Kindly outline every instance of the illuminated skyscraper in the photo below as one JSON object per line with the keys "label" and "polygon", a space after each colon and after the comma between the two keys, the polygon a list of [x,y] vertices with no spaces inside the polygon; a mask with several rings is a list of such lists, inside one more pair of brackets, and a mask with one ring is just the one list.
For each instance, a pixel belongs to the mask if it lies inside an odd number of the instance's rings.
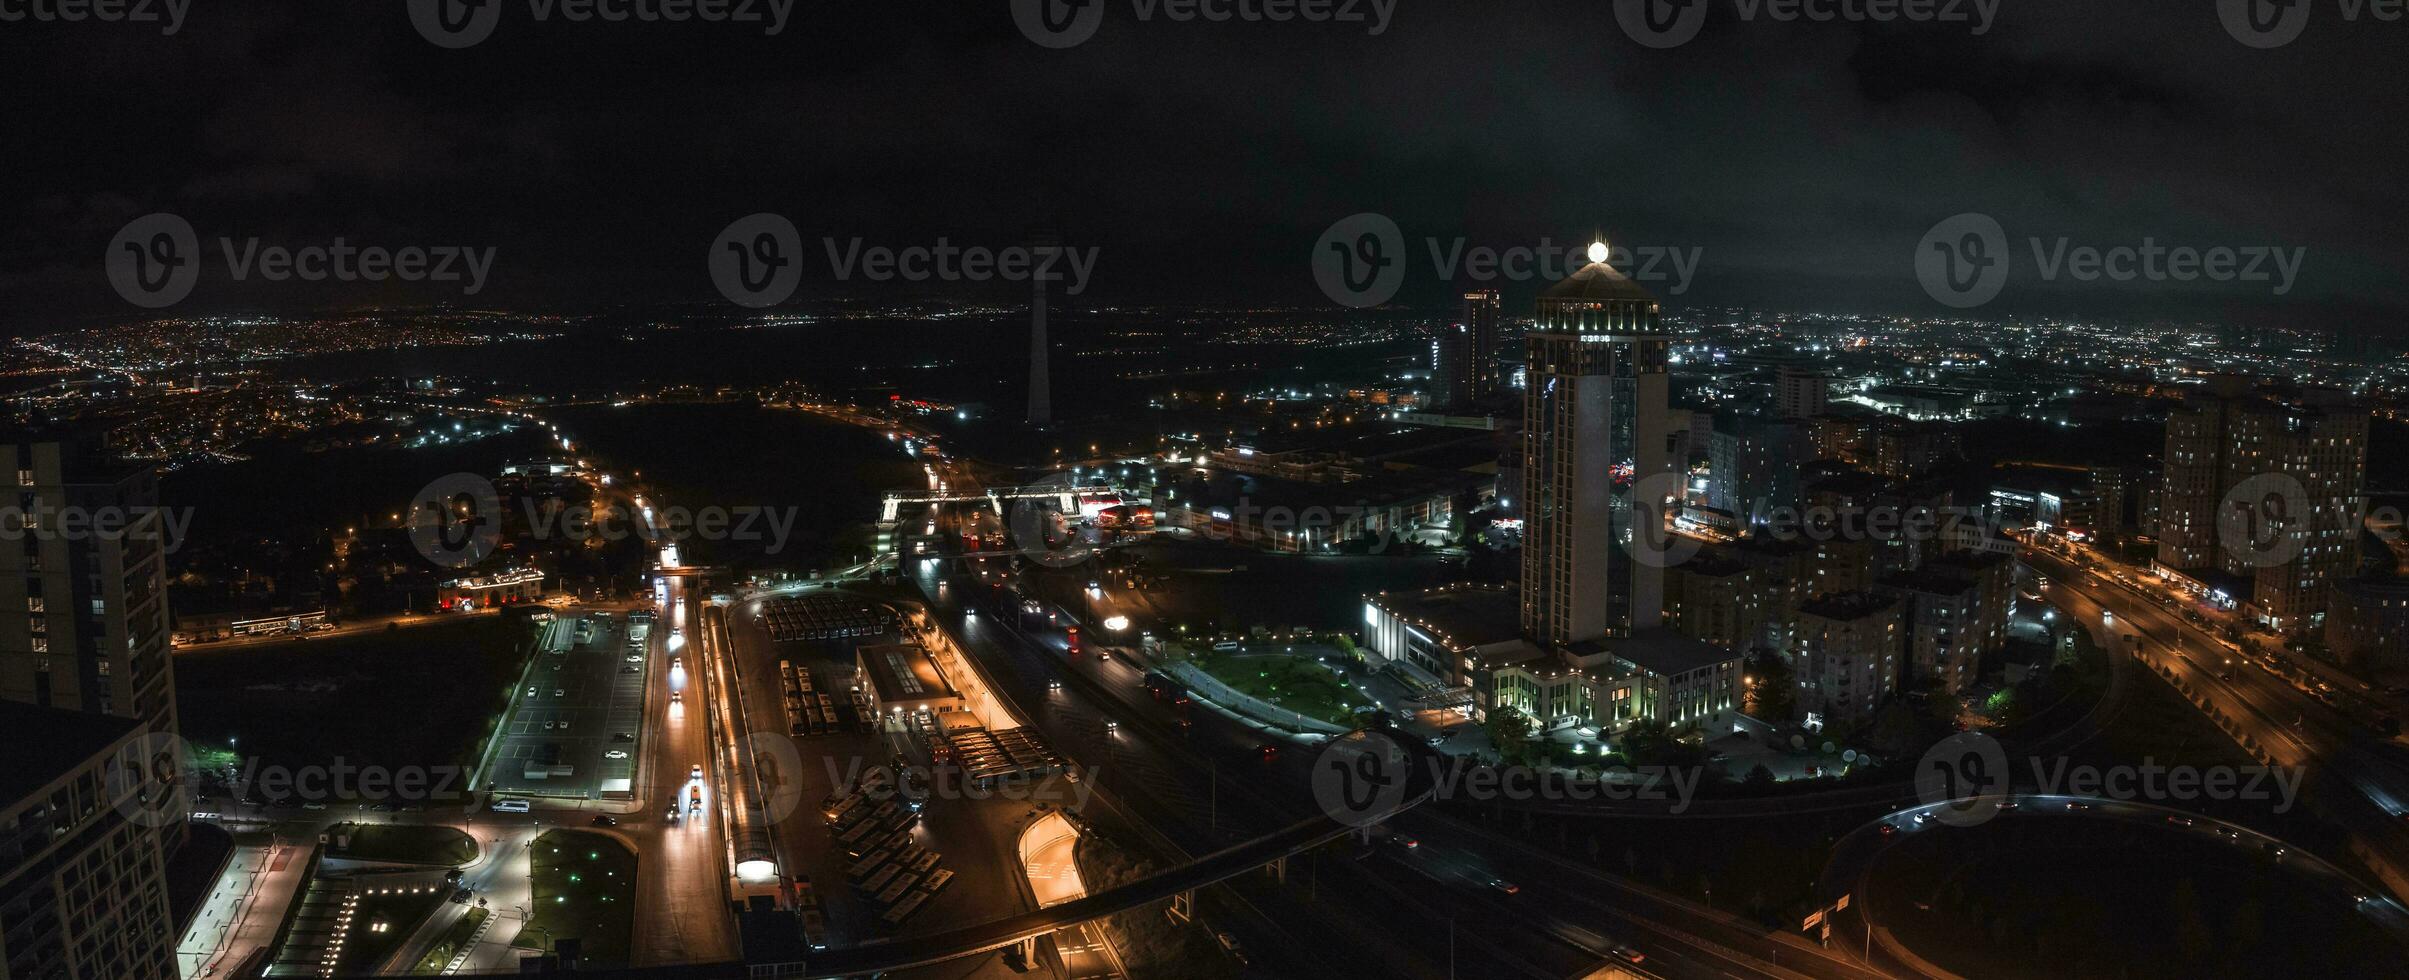
{"label": "illuminated skyscraper", "polygon": [[1535,640],[1557,646],[1631,635],[1632,631],[1659,625],[1663,610],[1661,531],[1642,539],[1638,523],[1657,508],[1637,506],[1641,486],[1659,490],[1672,471],[1667,402],[1668,342],[1659,325],[1660,307],[1654,297],[1606,263],[1603,244],[1591,250],[1592,263],[1549,289],[1538,301],[1535,323],[1527,336],[1522,503],[1526,520],[1522,578],[1521,627]]}

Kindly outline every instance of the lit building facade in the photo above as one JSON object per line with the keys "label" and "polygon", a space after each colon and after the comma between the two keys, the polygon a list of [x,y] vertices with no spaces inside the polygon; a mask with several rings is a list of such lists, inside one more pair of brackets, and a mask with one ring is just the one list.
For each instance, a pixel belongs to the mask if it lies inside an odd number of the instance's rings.
{"label": "lit building facade", "polygon": [[[132,719],[154,734],[178,733],[164,569],[168,525],[158,504],[157,475],[150,468],[111,466],[99,459],[97,448],[67,441],[0,443],[0,458],[10,483],[9,540],[0,540],[0,699],[67,711]],[[185,807],[177,806],[175,820],[159,832],[163,841],[181,840]]]}
{"label": "lit building facade", "polygon": [[165,873],[166,853],[145,796],[156,786],[126,774],[151,772],[149,755],[158,744],[138,721],[85,711],[0,702],[0,726],[13,750],[0,792],[0,977],[52,980],[174,980],[178,975]]}
{"label": "lit building facade", "polygon": [[1861,592],[1819,598],[1802,605],[1799,617],[1800,650],[1792,665],[1799,684],[1797,703],[1812,725],[1855,723],[1870,718],[1877,708],[1900,687],[1902,608],[1896,598]]}
{"label": "lit building facade", "polygon": [[1637,487],[1661,488],[1671,471],[1667,402],[1668,341],[1659,324],[1659,305],[1646,291],[1600,260],[1549,289],[1539,301],[1536,320],[1526,339],[1523,487],[1518,501],[1524,516],[1521,628],[1534,640],[1552,647],[1624,635],[1659,624],[1663,607],[1662,564],[1633,558],[1641,517],[1657,508],[1637,506]]}
{"label": "lit building facade", "polygon": [[[2220,570],[2250,580],[2245,612],[2267,627],[2292,634],[2322,625],[2333,583],[2357,569],[2366,486],[2365,465],[2370,418],[2367,411],[2336,398],[2284,405],[2255,397],[2239,379],[2223,378],[2169,415],[2162,494],[2158,503],[2159,565],[2177,581],[2199,581],[2204,571]],[[2255,486],[2268,492],[2264,499],[2235,500],[2232,495]]]}

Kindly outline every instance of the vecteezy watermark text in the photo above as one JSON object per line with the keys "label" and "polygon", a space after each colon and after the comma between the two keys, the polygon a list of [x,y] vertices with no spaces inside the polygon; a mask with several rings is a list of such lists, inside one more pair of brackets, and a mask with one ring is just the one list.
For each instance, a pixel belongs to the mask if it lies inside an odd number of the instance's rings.
{"label": "vecteezy watermark text", "polygon": [[[229,280],[374,282],[393,281],[463,283],[462,295],[476,295],[484,288],[497,251],[495,247],[355,245],[342,236],[327,244],[296,247],[263,244],[259,238],[219,238],[218,243]],[[113,237],[103,261],[110,281],[124,299],[138,306],[155,309],[174,305],[188,296],[198,281],[204,255],[192,226],[177,214],[155,213],[131,221]]]}
{"label": "vecteezy watermark text", "polygon": [[108,541],[131,540],[157,542],[169,553],[179,548],[194,516],[194,509],[147,506],[115,506],[85,507],[77,505],[53,506],[39,503],[32,507],[0,506],[0,541],[43,540],[83,541],[92,540]]}
{"label": "vecteezy watermark text", "polygon": [[[1968,24],[1971,35],[1986,35],[1994,23],[2002,0],[1732,0],[1733,14],[1744,23],[1765,20],[1777,22],[1920,23]],[[1676,48],[1698,37],[1708,16],[1709,0],[1613,0],[1617,21],[1628,36],[1645,46],[1661,49]]]}
{"label": "vecteezy watermark text", "polygon": [[[796,0],[527,0],[528,19],[540,23],[556,19],[574,23],[727,23],[762,26],[764,36],[779,36],[787,25]],[[450,50],[471,47],[492,36],[502,17],[503,0],[409,0],[409,16],[414,27],[430,42]]]}
{"label": "vecteezy watermark text", "polygon": [[[1051,243],[1002,246],[960,245],[942,236],[933,245],[875,246],[858,237],[843,239],[831,236],[822,239],[830,272],[837,281],[1067,282],[1066,293],[1077,296],[1086,290],[1098,261],[1099,247],[1073,248]],[[790,299],[802,279],[802,239],[791,219],[766,211],[732,221],[714,240],[706,260],[713,282],[729,300],[747,308],[769,307]]]}
{"label": "vecteezy watermark text", "polygon": [[161,35],[172,36],[180,31],[193,0],[0,0],[0,23],[40,22],[45,23],[76,23],[89,22],[110,23],[161,24]]}
{"label": "vecteezy watermark text", "polygon": [[[1133,18],[1143,23],[1161,19],[1177,23],[1208,22],[1352,24],[1365,25],[1368,36],[1384,35],[1392,20],[1398,0],[1131,0]],[[1104,20],[1107,0],[1012,0],[1011,11],[1015,24],[1029,40],[1046,48],[1063,49],[1074,47],[1093,37]]]}
{"label": "vecteezy watermark text", "polygon": [[[2094,245],[2078,243],[2066,235],[2051,239],[2035,235],[2028,240],[2035,271],[2043,281],[2264,283],[2278,296],[2290,294],[2305,263],[2305,247],[2265,245],[2169,245],[2147,236],[2137,244]],[[1934,225],[1919,242],[1912,262],[1919,280],[1931,298],[1953,308],[1964,309],[1985,305],[2002,293],[2013,267],[2010,239],[2002,225],[1990,215],[1972,212],[1953,216]]]}
{"label": "vecteezy watermark text", "polygon": [[[2287,813],[2297,801],[2305,769],[2285,766],[2163,765],[2147,756],[2140,765],[2078,765],[2066,759],[2026,759],[2026,784],[2043,796],[2161,804],[2236,801],[2273,803],[2270,813]],[[2004,810],[2018,781],[2001,744],[1982,732],[1967,732],[1939,741],[1920,758],[1913,778],[1919,798],[1939,821],[1956,826],[1974,826],[1988,821]]]}
{"label": "vecteezy watermark text", "polygon": [[1418,764],[1397,739],[1375,730],[1331,740],[1314,760],[1310,783],[1317,803],[1333,818],[1359,828],[1384,821],[1412,802],[1417,791],[1436,801],[1580,802],[1592,800],[1662,802],[1676,815],[1687,812],[1705,775],[1704,768],[1655,766],[1611,767],[1598,777],[1557,774],[1521,766],[1493,767],[1467,764],[1466,760],[1427,755]]}
{"label": "vecteezy watermark text", "polygon": [[[1686,294],[1702,262],[1702,247],[1624,246],[1601,243],[1563,244],[1543,235],[1535,246],[1476,246],[1463,238],[1426,237],[1423,242],[1433,277],[1440,282],[1475,284],[1561,280],[1590,265],[1604,262],[1635,281],[1660,284],[1670,295]],[[1405,234],[1392,218],[1368,211],[1335,221],[1316,242],[1309,262],[1318,285],[1335,303],[1358,309],[1381,305],[1393,299],[1406,281],[1410,256]]]}

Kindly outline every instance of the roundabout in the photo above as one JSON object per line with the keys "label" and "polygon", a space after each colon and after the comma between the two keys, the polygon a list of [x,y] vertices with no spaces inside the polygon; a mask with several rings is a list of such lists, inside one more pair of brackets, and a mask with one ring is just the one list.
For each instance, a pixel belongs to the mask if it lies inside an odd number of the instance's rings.
{"label": "roundabout", "polygon": [[2142,802],[2082,796],[2028,794],[1908,807],[1861,826],[1839,842],[1818,886],[1829,910],[1846,896],[1846,909],[1827,917],[1830,943],[1904,975],[2010,977],[2395,976],[2409,945],[2409,914],[2391,896],[2349,872],[2276,838],[2208,816]]}

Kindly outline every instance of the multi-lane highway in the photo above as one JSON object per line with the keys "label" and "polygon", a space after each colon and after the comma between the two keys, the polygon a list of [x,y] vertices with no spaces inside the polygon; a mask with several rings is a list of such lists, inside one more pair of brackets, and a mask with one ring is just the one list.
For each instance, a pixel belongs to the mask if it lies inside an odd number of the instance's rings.
{"label": "multi-lane highway", "polygon": [[2253,754],[2270,764],[2307,767],[2342,777],[2313,784],[2311,800],[2351,833],[2355,851],[2400,895],[2409,894],[2409,767],[2403,764],[2398,741],[2377,735],[2350,714],[2287,679],[2286,665],[2251,656],[2198,625],[2172,613],[2142,591],[2044,552],[2027,552],[2027,562],[2052,578],[2052,599],[2088,623],[2104,623],[2109,634],[2126,638],[2124,655],[2134,651]]}

